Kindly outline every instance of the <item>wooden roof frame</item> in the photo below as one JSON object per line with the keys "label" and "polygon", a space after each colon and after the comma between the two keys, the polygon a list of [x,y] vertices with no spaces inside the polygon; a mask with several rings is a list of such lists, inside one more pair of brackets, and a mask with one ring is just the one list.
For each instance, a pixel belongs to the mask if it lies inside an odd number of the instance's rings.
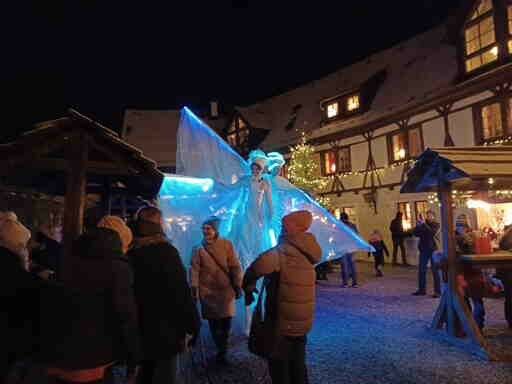
{"label": "wooden roof frame", "polygon": [[147,198],[153,198],[158,194],[164,175],[158,170],[155,162],[144,156],[141,151],[122,140],[116,132],[70,108],[66,117],[37,124],[34,129],[23,134],[15,141],[0,145],[0,160],[3,165],[0,169],[0,183],[12,186],[30,185],[34,190],[47,191],[48,185],[53,183],[57,186],[52,193],[65,195],[64,218],[64,255],[62,268],[64,280],[71,278],[69,273],[72,260],[71,243],[82,231],[88,181],[95,181],[93,188],[98,189],[98,183],[108,183],[105,188],[110,190],[112,185],[122,186],[125,192]]}
{"label": "wooden roof frame", "polygon": [[492,352],[476,323],[470,310],[456,286],[456,266],[459,261],[456,257],[455,248],[452,189],[456,186],[457,190],[461,189],[482,190],[488,179],[492,178],[498,180],[499,184],[497,188],[510,188],[512,184],[512,147],[508,146],[493,147],[484,146],[482,147],[451,147],[436,149],[427,149],[419,158],[413,168],[409,171],[407,180],[401,189],[400,193],[409,193],[431,191],[437,191],[441,207],[442,239],[443,249],[448,257],[448,288],[443,293],[432,323],[432,329],[441,329],[445,324],[449,334],[455,337],[457,324],[461,324],[463,329],[477,348],[478,353],[492,360],[503,360],[511,357],[501,357]]}

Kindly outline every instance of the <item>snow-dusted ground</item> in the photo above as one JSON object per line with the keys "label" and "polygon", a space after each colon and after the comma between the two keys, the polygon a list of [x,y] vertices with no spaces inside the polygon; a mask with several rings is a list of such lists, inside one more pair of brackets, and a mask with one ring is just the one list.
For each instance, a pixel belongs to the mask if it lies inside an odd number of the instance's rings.
{"label": "snow-dusted ground", "polygon": [[[416,288],[416,278],[417,272],[416,268],[386,267],[384,278],[374,278],[370,263],[359,263],[361,288],[340,288],[336,275],[329,275],[329,282],[318,284],[317,314],[314,328],[309,337],[307,361],[311,383],[327,384],[331,383],[364,384],[395,383],[465,383],[507,384],[512,383],[512,363],[489,362],[471,353],[468,346],[462,341],[453,341],[443,332],[433,332],[428,329],[439,300],[426,296],[418,297],[410,295]],[[205,348],[207,368],[201,372],[202,382],[225,383],[255,383],[268,382],[265,363],[247,352],[246,340],[237,339],[230,353],[231,364],[227,367],[217,367],[209,358],[214,352]],[[498,340],[501,345],[507,345],[512,352],[512,332],[506,329],[503,311],[503,301],[487,299],[486,304],[488,323],[487,333],[491,340]]]}

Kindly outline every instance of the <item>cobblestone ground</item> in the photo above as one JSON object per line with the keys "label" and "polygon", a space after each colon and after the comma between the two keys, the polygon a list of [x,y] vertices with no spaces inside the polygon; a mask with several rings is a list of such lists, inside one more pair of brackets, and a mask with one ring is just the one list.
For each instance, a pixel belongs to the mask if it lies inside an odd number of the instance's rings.
{"label": "cobblestone ground", "polygon": [[[317,314],[314,329],[309,337],[307,361],[311,383],[328,384],[333,383],[368,384],[391,383],[465,383],[512,384],[512,363],[502,363],[490,362],[472,353],[466,342],[452,340],[442,332],[433,332],[428,329],[439,300],[428,296],[418,297],[410,295],[416,288],[416,268],[386,267],[384,278],[374,278],[370,263],[358,263],[361,280],[361,288],[341,288],[336,275],[329,275],[329,281],[318,284]],[[184,361],[184,366],[193,367],[194,375],[188,377],[188,382],[207,383],[269,383],[265,363],[247,351],[245,338],[234,340],[230,355],[231,364],[226,367],[219,367],[212,361],[214,352],[205,333],[202,348],[197,348],[193,360]],[[486,333],[492,343],[512,350],[512,332],[506,329],[502,300],[487,299],[486,304],[488,322]]]}

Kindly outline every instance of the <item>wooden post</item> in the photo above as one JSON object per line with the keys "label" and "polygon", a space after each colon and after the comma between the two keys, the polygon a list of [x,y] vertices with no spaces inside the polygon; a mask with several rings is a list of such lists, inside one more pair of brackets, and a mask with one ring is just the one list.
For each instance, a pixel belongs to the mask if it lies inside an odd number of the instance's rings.
{"label": "wooden post", "polygon": [[440,182],[438,193],[441,206],[441,214],[443,249],[448,257],[448,287],[445,291],[435,315],[432,325],[434,329],[442,327],[443,323],[446,323],[448,333],[452,336],[456,336],[457,327],[461,326],[466,334],[479,349],[479,353],[486,356],[492,360],[497,358],[490,351],[487,343],[479,330],[467,305],[457,289],[456,280],[456,272],[457,262],[455,248],[455,242],[451,188],[450,183]]}
{"label": "wooden post", "polygon": [[112,211],[112,186],[110,177],[107,177],[105,183],[104,181],[104,186],[102,196],[102,204],[104,212],[102,213],[105,215],[111,215]]}
{"label": "wooden post", "polygon": [[[452,206],[453,202],[451,194],[451,185],[447,183],[440,186],[439,191],[439,200],[441,204],[442,241],[443,250],[447,256],[448,262],[448,291],[452,292],[456,291],[455,281],[456,271],[456,263],[454,230],[453,215],[453,210]],[[451,336],[455,336],[455,323],[452,300],[454,299],[452,295],[447,295],[446,300],[447,310],[446,314],[447,320],[447,328],[448,332]]]}
{"label": "wooden post", "polygon": [[71,268],[73,264],[73,254],[71,249],[72,241],[81,234],[83,226],[83,220],[85,205],[86,173],[88,154],[88,147],[85,132],[80,131],[73,137],[67,149],[67,158],[69,165],[66,177],[66,186],[64,210],[64,222],[63,226],[64,244],[64,256],[61,263],[62,277],[64,280],[71,279]]}

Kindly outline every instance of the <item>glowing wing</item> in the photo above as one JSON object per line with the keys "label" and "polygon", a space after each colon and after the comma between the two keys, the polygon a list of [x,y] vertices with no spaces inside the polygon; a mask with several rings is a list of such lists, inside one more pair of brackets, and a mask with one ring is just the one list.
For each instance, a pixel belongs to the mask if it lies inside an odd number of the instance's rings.
{"label": "glowing wing", "polygon": [[221,220],[220,232],[223,237],[230,233],[234,214],[238,205],[242,189],[228,187],[209,178],[197,178],[166,174],[159,193],[159,206],[163,213],[165,232],[179,252],[186,267],[190,266],[191,260],[192,248],[201,243],[203,237],[201,230],[202,223],[209,217],[213,215],[218,216]]}
{"label": "glowing wing", "polygon": [[307,194],[290,183],[284,178],[278,176],[273,179],[273,199],[279,203],[275,204],[279,210],[276,214],[279,219],[291,212],[299,210],[309,210],[313,215],[313,223],[310,230],[315,236],[322,247],[323,253],[323,261],[338,257],[344,254],[359,251],[374,251],[373,247],[369,244],[350,228],[337,219]]}
{"label": "glowing wing", "polygon": [[211,178],[224,184],[228,185],[234,183],[244,175],[250,174],[250,170],[246,161],[206,124],[194,114],[186,107],[181,110],[181,116],[177,136],[176,173],[184,176],[203,177]]}

